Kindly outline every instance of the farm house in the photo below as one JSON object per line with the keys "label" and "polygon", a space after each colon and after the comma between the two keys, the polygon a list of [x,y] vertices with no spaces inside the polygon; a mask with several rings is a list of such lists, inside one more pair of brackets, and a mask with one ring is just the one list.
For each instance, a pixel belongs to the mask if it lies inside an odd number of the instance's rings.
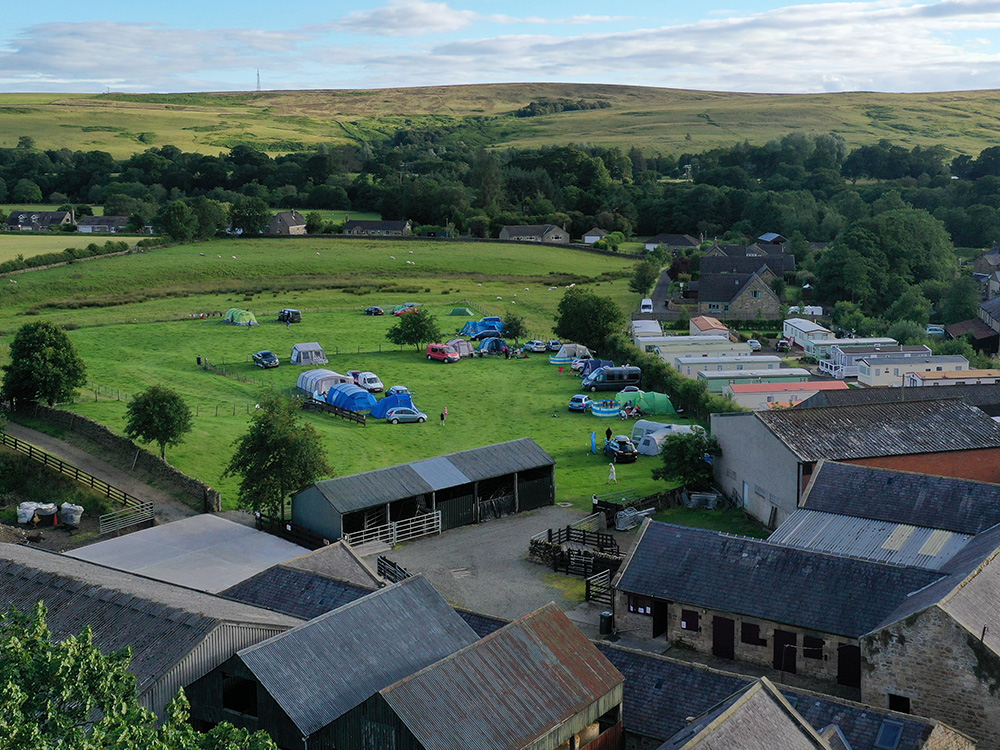
{"label": "farm house", "polygon": [[373,471],[318,482],[292,497],[292,522],[330,540],[339,539],[345,535],[440,511],[443,530],[554,504],[554,459],[528,437]]}
{"label": "farm house", "polygon": [[297,389],[311,396],[317,393],[325,395],[329,389],[335,385],[354,382],[349,377],[327,369],[312,369],[301,373],[297,380]]}
{"label": "farm house", "polygon": [[224,321],[231,324],[245,326],[253,326],[258,324],[254,314],[249,311],[236,308],[230,308],[223,317]]}
{"label": "farm house", "polygon": [[297,365],[302,365],[327,364],[328,360],[323,349],[318,342],[297,343],[293,347],[290,359],[290,364]]}

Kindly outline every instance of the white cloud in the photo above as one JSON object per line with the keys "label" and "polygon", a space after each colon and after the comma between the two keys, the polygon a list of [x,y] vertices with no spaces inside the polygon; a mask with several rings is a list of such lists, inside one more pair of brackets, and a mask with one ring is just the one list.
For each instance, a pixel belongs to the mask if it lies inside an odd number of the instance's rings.
{"label": "white cloud", "polygon": [[369,35],[392,36],[415,36],[459,30],[470,26],[482,17],[474,11],[453,9],[445,2],[427,2],[423,0],[391,0],[387,5],[377,8],[351,12],[334,25],[341,30]]}

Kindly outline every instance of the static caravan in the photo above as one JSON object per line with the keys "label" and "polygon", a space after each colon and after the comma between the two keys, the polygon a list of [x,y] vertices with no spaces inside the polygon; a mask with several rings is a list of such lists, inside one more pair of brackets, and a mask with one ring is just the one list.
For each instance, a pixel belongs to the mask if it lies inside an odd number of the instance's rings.
{"label": "static caravan", "polygon": [[845,390],[849,387],[844,381],[813,381],[786,383],[735,383],[725,387],[723,394],[734,401],[738,405],[755,411],[784,406],[794,406],[821,391],[836,390]]}
{"label": "static caravan", "polygon": [[899,343],[894,339],[886,337],[872,337],[873,338],[837,339],[819,340],[802,342],[802,348],[806,354],[818,360],[824,360],[830,358],[834,346],[876,347],[895,346]]}
{"label": "static caravan", "polygon": [[842,340],[828,350],[828,359],[819,360],[819,369],[821,373],[840,379],[858,376],[858,362],[863,359],[875,359],[885,357],[901,357],[928,356],[932,354],[931,349],[925,345],[856,346],[851,342],[857,340]]}
{"label": "static caravan", "polygon": [[755,370],[711,372],[699,372],[697,378],[706,383],[707,389],[713,393],[723,393],[726,386],[738,383],[776,383],[805,382],[812,376],[808,370],[801,368],[785,368],[777,370]]}
{"label": "static caravan", "polygon": [[961,355],[934,355],[925,357],[887,357],[870,360],[860,360],[859,365],[858,383],[870,387],[901,387],[904,383],[904,379],[908,373],[924,373],[965,371],[969,370],[969,361]]}
{"label": "static caravan", "polygon": [[780,357],[773,355],[747,355],[738,357],[726,356],[684,356],[675,358],[674,366],[680,374],[693,378],[697,378],[697,372],[710,371],[780,369],[782,361]]}
{"label": "static caravan", "polygon": [[965,371],[946,371],[936,372],[906,373],[904,385],[910,387],[949,385],[994,385],[1000,383],[1000,370],[994,369],[974,369]]}
{"label": "static caravan", "polygon": [[676,358],[682,356],[748,356],[752,351],[747,343],[733,342],[724,336],[677,336],[675,337],[649,338],[643,339],[637,345],[645,351],[658,354],[664,361],[672,366]]}
{"label": "static caravan", "polygon": [[782,337],[795,345],[805,348],[806,342],[811,341],[834,339],[835,335],[832,331],[810,320],[802,318],[792,318],[784,320],[782,328]]}

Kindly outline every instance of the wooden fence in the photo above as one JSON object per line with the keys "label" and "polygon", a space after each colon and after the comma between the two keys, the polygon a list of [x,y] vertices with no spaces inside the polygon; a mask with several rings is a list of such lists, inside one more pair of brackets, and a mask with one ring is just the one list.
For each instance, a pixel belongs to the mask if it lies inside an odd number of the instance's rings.
{"label": "wooden fence", "polygon": [[327,403],[310,397],[303,400],[301,408],[306,410],[317,411],[330,414],[356,423],[365,427],[368,415],[339,407]]}
{"label": "wooden fence", "polygon": [[602,553],[620,555],[620,548],[613,535],[605,532],[590,531],[567,526],[562,528],[547,530],[547,541],[556,544],[574,543],[593,548]]}

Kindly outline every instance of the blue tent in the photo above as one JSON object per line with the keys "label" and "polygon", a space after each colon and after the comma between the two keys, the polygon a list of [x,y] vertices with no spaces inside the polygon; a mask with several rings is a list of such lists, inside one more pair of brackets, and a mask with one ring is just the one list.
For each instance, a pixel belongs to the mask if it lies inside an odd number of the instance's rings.
{"label": "blue tent", "polygon": [[501,353],[507,344],[502,338],[488,338],[481,341],[477,351],[485,353]]}
{"label": "blue tent", "polygon": [[605,360],[591,359],[584,362],[580,375],[585,378],[595,370],[601,367],[614,367],[614,362],[609,360]]}
{"label": "blue tent", "polygon": [[339,384],[331,387],[327,392],[326,397],[327,403],[348,410],[358,412],[367,412],[377,405],[377,401],[373,394],[353,384]]}
{"label": "blue tent", "polygon": [[402,393],[385,397],[378,401],[376,405],[371,408],[370,416],[379,419],[384,418],[387,412],[391,409],[397,407],[407,407],[416,408],[413,403],[411,394],[407,393]]}
{"label": "blue tent", "polygon": [[485,318],[479,321],[468,321],[459,333],[464,336],[474,336],[484,331],[502,331],[503,327],[502,321],[498,318]]}

